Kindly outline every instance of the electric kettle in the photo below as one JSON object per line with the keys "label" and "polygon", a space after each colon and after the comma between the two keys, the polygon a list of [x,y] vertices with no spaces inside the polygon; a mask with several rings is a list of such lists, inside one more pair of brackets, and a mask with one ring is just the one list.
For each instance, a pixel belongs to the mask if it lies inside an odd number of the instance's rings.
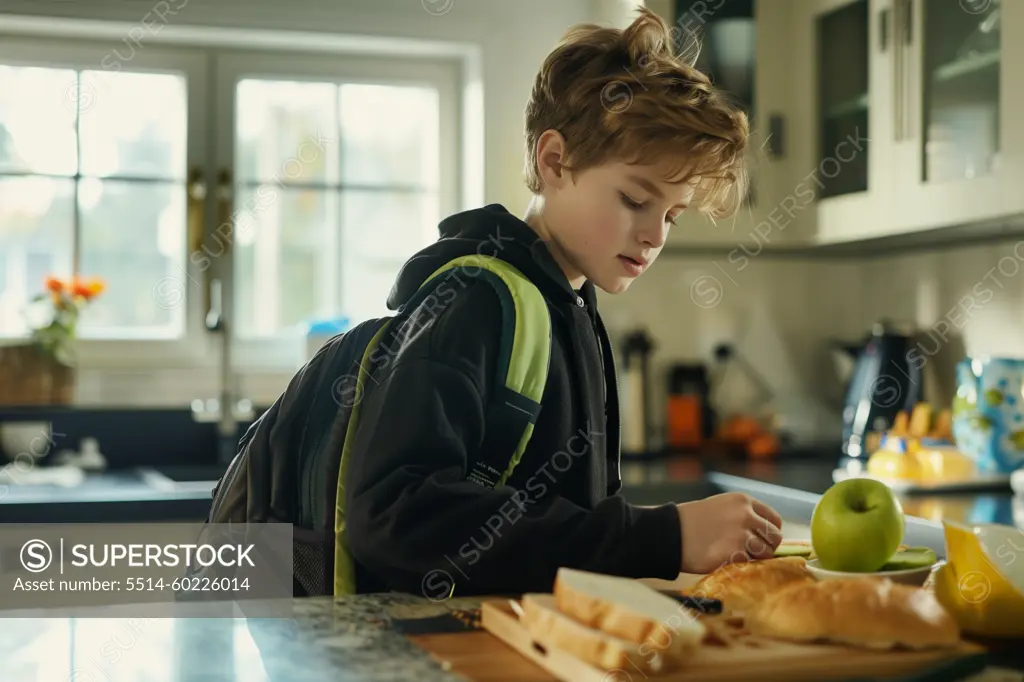
{"label": "electric kettle", "polygon": [[924,377],[921,365],[912,362],[913,341],[911,335],[899,332],[890,321],[882,319],[875,324],[857,357],[846,393],[842,415],[843,431],[842,452],[847,458],[866,459],[871,453],[866,451],[865,443],[870,433],[888,430],[899,412],[911,409],[924,398]]}

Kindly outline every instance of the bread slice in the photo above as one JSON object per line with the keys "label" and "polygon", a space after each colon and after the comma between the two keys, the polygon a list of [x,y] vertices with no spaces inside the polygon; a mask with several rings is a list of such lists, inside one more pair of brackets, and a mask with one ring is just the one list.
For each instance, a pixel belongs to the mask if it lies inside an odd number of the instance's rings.
{"label": "bread slice", "polygon": [[706,632],[704,625],[697,619],[697,615],[673,599],[636,580],[566,568],[560,568],[557,574],[553,591],[558,610],[585,626],[638,645],[644,644],[662,649],[689,650],[699,646]]}
{"label": "bread slice", "polygon": [[742,617],[745,612],[764,599],[768,594],[785,585],[794,582],[817,580],[807,568],[804,557],[793,556],[727,564],[706,575],[694,585],[686,590],[687,595],[722,600],[724,616]]}
{"label": "bread slice", "polygon": [[615,637],[596,629],[590,628],[558,611],[554,596],[547,594],[525,594],[521,601],[523,613],[522,621],[535,642],[543,646],[561,650],[604,671],[617,670],[637,670],[646,677],[678,670],[686,660],[688,650],[676,648],[661,649],[650,643],[638,644]]}
{"label": "bread slice", "polygon": [[877,649],[907,648],[914,649],[954,647],[961,641],[958,626],[929,590],[896,583],[886,578],[856,578],[800,582],[785,586],[769,595],[746,614],[745,626],[754,635],[799,642],[825,641]]}

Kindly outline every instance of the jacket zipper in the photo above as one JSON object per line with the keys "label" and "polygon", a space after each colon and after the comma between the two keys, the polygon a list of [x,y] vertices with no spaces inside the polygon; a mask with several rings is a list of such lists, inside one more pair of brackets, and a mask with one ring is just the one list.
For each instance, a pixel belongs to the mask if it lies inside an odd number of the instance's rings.
{"label": "jacket zipper", "polygon": [[302,526],[317,529],[322,516],[315,512],[319,511],[316,504],[318,496],[316,487],[314,485],[319,464],[322,454],[326,448],[319,448],[310,460],[310,464],[306,476],[306,483],[309,503],[307,508],[310,518],[302,520]]}
{"label": "jacket zipper", "polygon": [[[614,349],[611,345],[610,338],[606,328],[602,320],[598,317],[599,336],[599,340],[602,350],[602,354],[607,356],[610,361],[611,367],[611,375],[614,379],[616,383],[616,404],[615,408],[617,420],[617,426],[616,430],[617,442],[613,445],[616,450],[616,477],[621,485],[621,410],[619,406],[619,394],[617,380],[617,370]],[[606,395],[606,404],[605,408],[607,421],[608,401]],[[605,378],[607,385],[607,375]]]}
{"label": "jacket zipper", "polygon": [[[621,403],[618,398],[617,370],[615,358],[614,350],[610,345],[610,338],[608,338],[607,330],[603,329],[606,340],[609,346],[607,354],[611,362],[612,374],[616,382],[616,402],[618,403],[615,408],[617,420],[617,427],[616,429],[617,441],[614,445],[616,449],[616,477],[621,485],[621,410],[619,406]],[[602,328],[604,327],[602,322]]]}

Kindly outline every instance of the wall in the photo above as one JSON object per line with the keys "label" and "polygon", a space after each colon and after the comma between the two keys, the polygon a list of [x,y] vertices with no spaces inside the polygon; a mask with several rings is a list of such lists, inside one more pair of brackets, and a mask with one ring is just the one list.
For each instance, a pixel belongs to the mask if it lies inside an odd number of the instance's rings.
{"label": "wall", "polygon": [[[667,384],[667,372],[674,362],[701,362],[715,368],[714,347],[726,342],[761,375],[777,399],[775,406],[790,415],[786,421],[812,439],[828,437],[834,425],[835,408],[842,388],[835,378],[825,337],[856,338],[862,331],[851,321],[843,326],[835,313],[843,304],[831,298],[834,291],[849,297],[850,288],[841,283],[855,281],[860,265],[843,262],[817,262],[804,258],[753,258],[742,268],[729,264],[725,252],[720,255],[664,256],[622,296],[602,295],[600,306],[615,340],[636,327],[645,327],[657,342],[652,371],[653,405],[662,406]],[[715,399],[720,407],[759,407],[761,394],[735,363]],[[656,407],[653,422],[659,425],[664,417],[660,407]]]}

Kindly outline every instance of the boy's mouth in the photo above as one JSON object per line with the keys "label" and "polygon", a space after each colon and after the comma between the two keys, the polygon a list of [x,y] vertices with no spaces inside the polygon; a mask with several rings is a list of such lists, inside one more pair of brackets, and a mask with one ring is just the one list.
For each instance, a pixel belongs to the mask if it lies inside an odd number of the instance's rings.
{"label": "boy's mouth", "polygon": [[648,262],[647,261],[623,255],[619,255],[618,258],[620,262],[629,274],[636,276],[642,273],[647,266]]}

